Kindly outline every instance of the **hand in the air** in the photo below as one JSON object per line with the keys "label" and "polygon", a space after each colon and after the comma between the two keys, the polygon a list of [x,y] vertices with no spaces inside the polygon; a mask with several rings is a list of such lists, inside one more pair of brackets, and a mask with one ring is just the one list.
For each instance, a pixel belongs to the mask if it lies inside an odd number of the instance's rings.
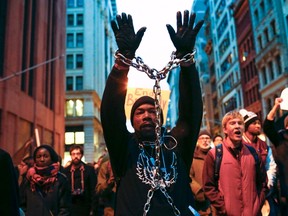
{"label": "hand in the air", "polygon": [[182,16],[181,12],[177,11],[177,33],[175,33],[175,31],[171,25],[167,24],[166,26],[169,33],[171,39],[176,49],[176,56],[179,60],[180,59],[187,54],[192,52],[194,48],[196,37],[198,33],[204,22],[204,20],[199,21],[193,29],[193,27],[196,15],[195,13],[190,14],[190,19],[189,16],[189,11],[185,9],[184,14],[184,19],[182,24]]}
{"label": "hand in the air", "polygon": [[135,55],[136,50],[139,46],[145,31],[146,31],[146,27],[143,27],[135,34],[132,17],[128,13],[128,18],[126,14],[127,13],[122,13],[122,17],[121,15],[116,15],[117,24],[115,20],[111,21],[111,24],[116,40],[119,50],[119,52],[127,58],[132,59]]}

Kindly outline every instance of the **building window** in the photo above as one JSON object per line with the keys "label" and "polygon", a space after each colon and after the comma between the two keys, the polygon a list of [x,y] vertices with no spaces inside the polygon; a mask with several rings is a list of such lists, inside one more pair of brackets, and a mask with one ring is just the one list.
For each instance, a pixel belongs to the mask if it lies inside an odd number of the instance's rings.
{"label": "building window", "polygon": [[259,22],[259,16],[257,8],[254,12],[255,21],[255,25],[257,25]]}
{"label": "building window", "polygon": [[267,44],[269,41],[269,35],[268,30],[266,27],[264,30],[264,34],[266,42]]}
{"label": "building window", "polygon": [[265,6],[263,0],[260,4],[260,10],[261,16],[263,19],[265,12]]}
{"label": "building window", "polygon": [[228,23],[227,14],[222,20],[217,29],[217,37],[219,41],[221,37],[225,31],[228,25]]}
{"label": "building window", "polygon": [[258,38],[258,44],[260,49],[263,49],[262,39],[261,34]]}
{"label": "building window", "polygon": [[280,55],[277,55],[276,58],[276,63],[278,75],[282,74],[282,72],[281,59]]}
{"label": "building window", "polygon": [[81,76],[77,76],[76,79],[76,90],[83,90],[83,77]]}
{"label": "building window", "polygon": [[83,22],[84,24],[83,19],[83,14],[77,14],[77,26],[83,26]]}
{"label": "building window", "polygon": [[79,144],[84,144],[85,142],[85,135],[84,131],[83,126],[77,126],[75,127],[66,127],[65,132],[65,143],[66,145]]}
{"label": "building window", "polygon": [[83,100],[78,99],[72,100],[74,99],[69,99],[71,100],[66,100],[66,116],[71,116],[69,117],[75,116],[73,117],[83,116],[84,106]]}
{"label": "building window", "polygon": [[72,14],[68,14],[67,17],[67,26],[74,26],[74,15]]}
{"label": "building window", "polygon": [[267,78],[266,69],[264,66],[262,70],[263,80],[263,88],[267,83]]}
{"label": "building window", "polygon": [[225,52],[228,48],[230,46],[230,42],[229,33],[227,33],[223,39],[223,40],[220,45],[219,48],[219,52],[220,56],[223,56]]}
{"label": "building window", "polygon": [[66,69],[73,69],[73,56],[74,55],[70,54],[66,56]]}
{"label": "building window", "polygon": [[66,89],[67,91],[72,90],[73,90],[73,77],[66,77]]}
{"label": "building window", "polygon": [[277,34],[276,26],[275,21],[274,19],[273,21],[271,21],[270,25],[271,25],[273,36]]}
{"label": "building window", "polygon": [[83,33],[77,33],[76,36],[76,47],[83,47],[83,42],[84,40]]}
{"label": "building window", "polygon": [[84,144],[85,140],[85,135],[84,131],[76,131],[74,132],[65,132],[65,143],[66,145],[79,144]]}
{"label": "building window", "polygon": [[77,69],[82,68],[83,68],[83,54],[77,54],[76,57],[76,68],[79,68]]}
{"label": "building window", "polygon": [[67,36],[67,40],[66,44],[67,42],[67,47],[70,48],[74,47],[74,34],[72,33],[68,33]]}
{"label": "building window", "polygon": [[74,7],[74,0],[68,0],[67,5],[68,8]]}
{"label": "building window", "polygon": [[83,7],[84,5],[84,0],[77,0],[77,7]]}
{"label": "building window", "polygon": [[274,74],[273,67],[273,63],[270,61],[268,64],[269,71],[271,80],[274,80]]}

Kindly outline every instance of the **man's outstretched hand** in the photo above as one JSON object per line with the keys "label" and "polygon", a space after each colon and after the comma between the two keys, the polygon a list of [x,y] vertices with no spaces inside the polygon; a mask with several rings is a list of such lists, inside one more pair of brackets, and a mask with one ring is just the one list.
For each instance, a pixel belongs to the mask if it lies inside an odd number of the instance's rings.
{"label": "man's outstretched hand", "polygon": [[170,24],[166,25],[168,31],[171,39],[176,49],[176,57],[180,59],[181,59],[187,54],[192,52],[194,48],[196,37],[198,33],[204,22],[204,20],[199,21],[194,28],[193,28],[196,15],[195,13],[190,14],[190,18],[189,15],[189,11],[185,9],[184,13],[184,17],[183,22],[182,24],[182,15],[180,11],[177,12],[177,33]]}
{"label": "man's outstretched hand", "polygon": [[128,18],[126,14],[127,13],[122,13],[122,17],[121,15],[116,15],[117,24],[115,20],[111,21],[111,25],[114,33],[119,50],[119,52],[127,58],[132,59],[135,55],[136,50],[139,46],[145,31],[146,31],[146,27],[143,27],[135,34],[133,23],[132,16],[128,14]]}

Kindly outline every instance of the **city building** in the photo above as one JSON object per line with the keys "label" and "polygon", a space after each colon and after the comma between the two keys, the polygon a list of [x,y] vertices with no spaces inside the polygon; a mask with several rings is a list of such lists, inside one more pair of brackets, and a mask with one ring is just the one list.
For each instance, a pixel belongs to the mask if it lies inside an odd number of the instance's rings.
{"label": "city building", "polygon": [[259,76],[258,71],[256,67],[255,60],[256,54],[254,42],[253,31],[250,11],[249,4],[248,0],[236,0],[233,6],[234,15],[236,26],[236,30],[238,49],[238,56],[240,65],[241,77],[241,81],[243,96],[243,106],[246,109],[255,113],[259,116],[259,117],[262,122],[262,111],[261,96],[259,90]]}
{"label": "city building", "polygon": [[[249,2],[251,14],[256,54],[255,60],[255,64],[259,74],[259,90],[261,95],[263,115],[265,117],[274,104],[274,99],[280,96],[283,89],[288,85],[288,49],[287,45],[288,41],[287,34],[287,2],[282,1],[264,0],[254,0]],[[284,10],[286,4],[286,18],[284,15]]]}
{"label": "city building", "polygon": [[70,159],[69,152],[69,148],[71,144],[81,144],[84,148],[84,157],[86,162],[94,163],[105,150],[105,145],[100,118],[100,108],[101,100],[108,74],[114,62],[114,53],[116,45],[114,40],[114,36],[109,22],[115,17],[117,13],[115,0],[101,1],[67,0],[66,53],[66,91],[65,114],[65,152],[63,164]]}
{"label": "city building", "polygon": [[[53,146],[59,155],[63,155],[64,149],[64,104],[65,52],[65,20],[66,8],[65,1],[9,0],[1,0],[0,3],[0,147],[8,151],[12,157],[23,148],[25,142],[32,137],[40,144],[46,143]],[[19,157],[26,156],[20,154]]]}

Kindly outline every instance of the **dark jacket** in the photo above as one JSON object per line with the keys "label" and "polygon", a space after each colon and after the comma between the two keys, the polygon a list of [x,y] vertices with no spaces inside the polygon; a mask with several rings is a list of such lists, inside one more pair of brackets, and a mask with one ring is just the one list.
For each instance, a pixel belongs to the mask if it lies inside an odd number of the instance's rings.
{"label": "dark jacket", "polygon": [[37,188],[34,192],[31,190],[30,183],[26,178],[20,188],[21,202],[21,207],[25,213],[26,216],[66,216],[70,216],[71,200],[70,188],[68,184],[67,179],[62,173],[57,173],[57,180],[51,188],[51,190],[45,197]]}
{"label": "dark jacket", "polygon": [[[115,216],[136,216],[143,215],[143,209],[146,202],[147,204],[147,193],[151,188],[150,183],[154,181],[151,180],[151,176],[147,176],[146,168],[152,159],[145,158],[143,151],[150,152],[152,147],[147,145],[144,149],[139,148],[139,143],[135,134],[129,132],[126,127],[126,118],[124,108],[125,97],[127,92],[128,72],[128,68],[121,71],[114,67],[113,68],[108,78],[102,101],[101,110],[101,119],[103,128],[104,136],[109,153],[112,167],[117,181],[117,192]],[[148,215],[157,215],[174,216],[173,209],[167,201],[168,195],[172,198],[175,205],[180,211],[182,215],[192,215],[188,206],[193,204],[191,190],[189,184],[190,181],[189,174],[193,153],[197,139],[201,122],[203,108],[198,73],[194,64],[189,67],[181,68],[179,88],[179,117],[175,128],[171,130],[170,135],[174,137],[177,141],[174,149],[170,150],[162,146],[161,153],[165,163],[161,162],[162,166],[166,165],[166,167],[161,167],[171,175],[166,178],[174,177],[175,183],[166,187],[167,193],[156,190],[153,195]]]}
{"label": "dark jacket", "polygon": [[13,164],[12,160],[9,154],[5,151],[1,149],[0,150],[0,164],[2,175],[1,173],[0,182],[1,187],[2,185],[0,208],[0,215],[3,216],[18,216],[19,214],[19,196],[18,183],[15,170]]}
{"label": "dark jacket", "polygon": [[[84,216],[85,215],[89,215],[91,210],[95,210],[94,207],[95,201],[94,203],[95,195],[95,189],[97,178],[93,167],[81,162],[81,163],[84,167],[84,192],[80,194],[72,194],[72,209],[71,214],[74,215],[78,215],[80,214]],[[79,168],[75,170],[74,175],[74,186],[75,190],[80,189],[81,189],[81,172]],[[70,188],[72,188],[71,172],[71,168],[72,164],[70,165],[64,169],[64,172],[67,177],[69,184]]]}
{"label": "dark jacket", "polygon": [[281,196],[286,198],[288,201],[288,130],[285,130],[277,131],[274,124],[274,121],[271,121],[266,118],[264,121],[263,128],[264,132],[269,139],[271,141],[275,148],[274,155],[275,160],[277,164],[279,172],[279,176],[281,191]]}

